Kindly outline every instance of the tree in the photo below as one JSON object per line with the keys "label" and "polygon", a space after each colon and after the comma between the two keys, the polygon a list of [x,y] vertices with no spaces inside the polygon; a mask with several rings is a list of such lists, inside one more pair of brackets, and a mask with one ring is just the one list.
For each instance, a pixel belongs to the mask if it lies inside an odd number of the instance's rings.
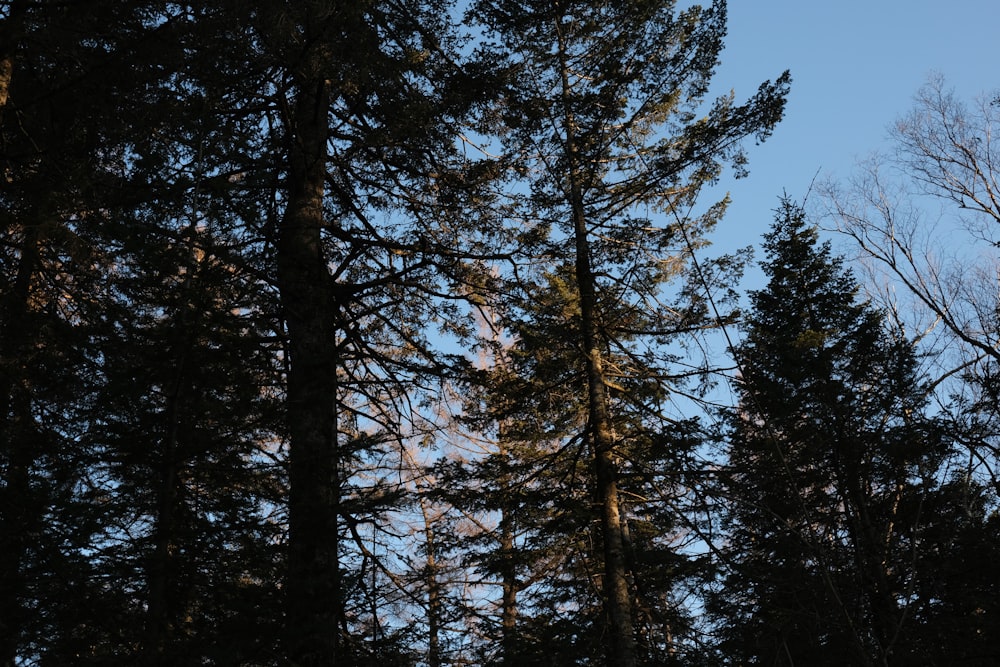
{"label": "tree", "polygon": [[[937,353],[939,369],[935,371],[943,403],[948,401],[948,394],[971,393],[964,402],[978,406],[971,411],[956,406],[959,420],[971,422],[966,441],[979,473],[996,482],[997,455],[995,402],[989,401],[991,379],[1000,356],[1000,301],[995,287],[998,264],[997,254],[1000,192],[997,186],[1000,153],[993,137],[1000,122],[1000,106],[996,95],[980,97],[973,108],[960,101],[940,77],[932,77],[917,94],[914,109],[892,126],[893,152],[869,160],[847,186],[827,185],[824,214],[857,245],[875,278],[876,287],[891,295],[897,309],[913,319],[906,324],[924,336],[923,347]],[[957,384],[952,379],[964,377],[970,381]]]}
{"label": "tree", "polygon": [[765,289],[754,293],[745,338],[734,350],[739,369],[739,404],[728,419],[728,470],[725,480],[729,542],[725,549],[727,574],[714,604],[723,621],[721,652],[733,664],[925,664],[933,650],[921,642],[925,621],[916,610],[934,595],[925,590],[926,566],[955,535],[932,535],[928,527],[939,522],[932,506],[944,497],[939,489],[951,447],[940,423],[926,416],[928,389],[920,379],[914,345],[887,327],[884,315],[858,298],[858,284],[806,220],[802,208],[784,199],[764,245],[768,255],[763,267],[769,281]]}
{"label": "tree", "polygon": [[107,327],[100,336],[103,385],[96,395],[91,426],[83,440],[91,460],[89,494],[104,510],[103,526],[90,549],[106,587],[103,598],[125,590],[131,595],[132,617],[142,623],[119,621],[123,653],[128,643],[143,647],[137,658],[150,665],[208,660],[260,660],[274,650],[279,624],[265,609],[278,604],[281,524],[276,520],[285,482],[273,460],[280,433],[275,389],[280,377],[269,343],[267,305],[261,302],[255,278],[220,260],[231,248],[220,229],[193,228],[181,220],[181,229],[170,229],[171,217],[156,209],[145,219],[139,215],[129,223],[131,233],[146,240],[135,245],[137,255],[119,248],[113,281],[122,301],[103,303]]}
{"label": "tree", "polygon": [[[134,64],[142,72],[141,59],[125,67],[119,56],[135,45],[132,39],[142,24],[134,7],[118,13],[117,32],[108,35],[94,28],[106,19],[111,3],[93,2],[87,6],[14,1],[3,3],[0,25],[0,152],[4,180],[0,198],[0,500],[0,665],[34,658],[50,644],[69,640],[87,626],[88,612],[81,602],[93,588],[86,546],[98,520],[78,491],[89,460],[76,445],[86,427],[80,417],[100,382],[93,371],[94,348],[89,344],[99,317],[101,278],[110,263],[98,225],[117,204],[109,185],[115,182],[114,158],[124,143],[127,125],[121,117],[114,81]],[[66,580],[78,582],[80,597],[67,596]],[[78,37],[90,33],[90,42]]]}
{"label": "tree", "polygon": [[[286,644],[275,648],[300,665],[372,658],[346,600],[363,599],[365,582],[348,569],[364,559],[353,530],[359,521],[379,526],[402,494],[381,481],[365,486],[368,473],[388,476],[382,457],[408,435],[410,401],[447,368],[449,359],[432,351],[425,334],[435,316],[450,328],[451,293],[465,293],[462,260],[471,243],[460,220],[470,178],[456,149],[454,125],[484,88],[457,65],[447,2],[222,3],[207,8],[148,1],[116,13],[112,3],[4,3],[0,87],[4,105],[5,241],[2,339],[4,432],[5,506],[3,608],[5,662],[44,635],[35,609],[55,607],[31,597],[40,575],[25,568],[49,563],[31,554],[31,539],[50,507],[69,508],[62,492],[87,489],[91,512],[70,540],[97,570],[78,576],[89,584],[108,574],[123,583],[119,596],[105,597],[111,619],[145,617],[145,659],[167,661],[198,652],[210,634],[205,623],[220,607],[192,609],[191,578],[214,581],[227,594],[238,587],[229,575],[240,566],[257,573],[274,567],[271,524],[261,516],[275,480],[254,458],[273,438],[288,445],[288,558],[284,580]],[[284,396],[286,425],[271,432],[263,398],[253,392]],[[247,505],[229,504],[203,486],[217,473]],[[234,546],[224,536],[240,521],[261,551]],[[186,545],[211,541],[220,550],[203,559],[178,557]],[[49,461],[83,473],[81,482],[64,475],[49,489]],[[132,624],[103,645],[132,645],[142,633]],[[51,419],[45,447],[37,437],[44,412],[66,418],[66,429]],[[284,365],[287,392],[267,384],[278,361]],[[59,454],[85,442],[85,466]],[[138,453],[128,439],[145,431],[153,445]],[[76,645],[90,645],[109,625],[102,623]],[[129,395],[130,367],[147,371]],[[269,317],[275,337],[265,337],[262,321]],[[286,463],[277,444],[275,466]],[[274,581],[253,583],[273,592]]]}
{"label": "tree", "polygon": [[[830,183],[825,190],[823,214],[856,245],[872,277],[873,292],[881,292],[902,325],[919,335],[921,349],[934,365],[929,366],[935,398],[948,420],[948,432],[966,452],[934,507],[940,507],[942,524],[954,526],[954,544],[967,545],[968,532],[977,533],[996,517],[997,506],[997,364],[1000,359],[1000,303],[996,294],[998,199],[996,175],[1000,157],[992,140],[998,121],[996,95],[985,95],[968,107],[935,75],[917,93],[913,110],[892,125],[893,151],[873,157],[845,187]],[[934,620],[925,636],[952,637],[944,627],[977,627],[995,622],[995,612],[974,595],[969,598],[961,575],[939,561],[930,580],[956,594],[946,602],[926,603]],[[972,662],[997,653],[977,630],[977,639],[949,645],[954,655],[967,655]],[[975,571],[982,560],[971,551],[961,555],[942,545],[941,552],[969,565],[967,572]],[[979,542],[987,554],[995,547],[991,538]],[[950,620],[946,607],[957,613]],[[951,515],[957,506],[967,510]],[[968,609],[980,609],[973,617]]]}
{"label": "tree", "polygon": [[289,659],[303,665],[334,663],[350,639],[341,567],[354,539],[349,530],[361,517],[375,525],[383,521],[388,496],[380,483],[365,491],[354,471],[381,458],[380,446],[403,441],[410,418],[407,403],[429,375],[441,374],[449,364],[429,346],[423,325],[440,312],[443,322],[450,311],[448,292],[464,293],[458,258],[471,246],[459,213],[444,204],[462,201],[465,169],[455,146],[455,124],[480,92],[458,65],[451,36],[449,2],[341,2],[314,0],[292,6],[282,2],[266,3],[253,14],[264,60],[272,67],[277,121],[283,135],[283,156],[275,248],[276,282],[288,336],[289,518],[289,561],[286,591]]}
{"label": "tree", "polygon": [[5,496],[4,509],[3,664],[25,661],[54,664],[141,660],[150,664],[259,657],[274,621],[262,611],[276,592],[278,524],[270,518],[278,499],[276,466],[262,460],[274,442],[275,363],[262,323],[275,312],[259,282],[258,243],[233,223],[260,204],[241,184],[245,156],[258,144],[254,126],[237,127],[232,109],[222,109],[218,69],[189,57],[218,34],[207,29],[219,15],[156,2],[134,3],[125,10],[112,3],[13,3],[3,23],[10,66],[3,130],[5,187],[2,193],[4,244],[3,376]]}
{"label": "tree", "polygon": [[[668,307],[661,293],[662,285],[685,274],[685,255],[715,223],[725,206],[710,207],[702,217],[681,217],[693,205],[702,186],[715,180],[727,161],[742,169],[745,159],[741,146],[746,137],[766,138],[782,115],[788,77],[764,84],[751,100],[739,106],[729,97],[703,104],[725,31],[725,2],[676,12],[675,3],[508,2],[472,4],[472,14],[502,46],[491,48],[492,58],[512,72],[499,113],[504,125],[506,151],[530,194],[516,202],[515,219],[526,223],[542,264],[533,285],[522,284],[524,303],[531,303],[533,289],[562,296],[562,335],[548,340],[563,348],[557,357],[569,364],[558,372],[578,384],[580,442],[589,450],[602,591],[609,641],[607,663],[627,667],[637,663],[633,599],[625,534],[627,503],[620,497],[619,472],[635,434],[627,421],[629,396],[637,397],[632,413],[657,415],[670,381],[665,347],[681,333],[704,325],[704,304],[689,291]],[[667,222],[650,220],[650,209],[662,212]]]}
{"label": "tree", "polygon": [[[594,513],[595,483],[584,443],[585,385],[572,340],[567,338],[567,310],[574,306],[565,281],[553,277],[545,287],[535,286],[530,317],[523,313],[510,332],[493,331],[478,382],[466,390],[462,422],[472,432],[446,463],[435,469],[439,484],[434,496],[445,499],[471,525],[449,545],[457,559],[475,567],[474,580],[493,594],[477,616],[483,619],[480,632],[494,641],[484,647],[479,661],[485,664],[545,664],[553,660],[578,663],[600,663],[607,631],[601,591],[600,517]],[[630,499],[627,525],[623,529],[630,576],[635,582],[636,630],[640,660],[651,665],[680,659],[691,629],[675,597],[690,579],[698,559],[687,560],[678,517],[685,502],[678,490],[679,471],[698,469],[691,457],[699,438],[684,423],[674,423],[668,434],[645,427],[634,414],[621,414],[618,421],[631,435],[619,450],[628,464],[619,481],[623,494]],[[459,454],[474,448],[486,450],[477,455]]]}

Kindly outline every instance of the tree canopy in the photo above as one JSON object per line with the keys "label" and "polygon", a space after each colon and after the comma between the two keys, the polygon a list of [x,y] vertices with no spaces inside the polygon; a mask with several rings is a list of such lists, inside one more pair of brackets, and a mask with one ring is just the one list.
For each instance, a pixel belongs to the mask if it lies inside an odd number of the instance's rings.
{"label": "tree canopy", "polygon": [[[751,175],[753,146],[779,131],[792,78],[782,71],[752,89],[714,98],[710,93],[728,29],[724,0],[693,4],[662,0],[317,0],[208,3],[0,0],[0,667],[62,665],[428,666],[519,665],[993,664],[1000,659],[997,558],[995,275],[985,271],[953,283],[918,262],[891,225],[831,188],[830,209],[865,253],[888,268],[945,327],[947,336],[914,338],[900,312],[871,297],[794,201],[782,200],[760,264],[770,282],[744,304],[739,282],[750,252],[712,256],[711,239],[729,204],[712,186]],[[995,215],[990,105],[976,117],[933,86],[898,130],[900,164],[928,194],[965,207],[983,240]]]}

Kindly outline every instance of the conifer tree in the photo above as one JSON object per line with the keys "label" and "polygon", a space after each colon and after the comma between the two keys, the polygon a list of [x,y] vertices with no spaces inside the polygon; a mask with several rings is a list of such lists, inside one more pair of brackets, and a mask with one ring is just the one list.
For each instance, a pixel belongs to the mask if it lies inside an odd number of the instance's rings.
{"label": "conifer tree", "polygon": [[729,664],[843,664],[876,665],[903,664],[918,655],[919,621],[914,611],[920,586],[917,565],[938,549],[921,534],[931,520],[930,508],[949,446],[937,423],[925,416],[927,392],[919,377],[913,345],[886,327],[884,315],[859,299],[857,282],[807,222],[801,208],[784,199],[764,245],[768,256],[762,266],[770,281],[764,290],[753,293],[745,340],[735,350],[740,372],[739,405],[729,418],[727,494],[729,530],[725,584],[714,603],[723,613],[722,652]]}
{"label": "conifer tree", "polygon": [[122,301],[104,303],[105,329],[100,332],[102,388],[96,393],[91,425],[83,440],[92,458],[90,496],[99,501],[106,516],[91,549],[101,577],[107,582],[104,596],[114,597],[114,591],[128,591],[133,599],[119,602],[135,610],[127,623],[118,620],[123,652],[129,644],[142,647],[133,657],[147,664],[261,659],[274,651],[280,623],[264,609],[278,604],[279,546],[282,525],[275,519],[283,496],[283,479],[274,460],[280,435],[276,394],[280,376],[268,340],[269,315],[253,277],[222,260],[231,249],[218,229],[169,228],[170,217],[157,210],[149,219],[132,219],[133,252],[120,247],[112,282]]}
{"label": "conifer tree", "polygon": [[457,121],[477,98],[478,86],[458,65],[450,20],[451,1],[389,3],[374,1],[311,0],[303,3],[266,2],[253,9],[251,20],[260,41],[261,55],[272,73],[277,103],[274,117],[282,136],[279,207],[274,230],[275,280],[288,337],[289,557],[286,585],[287,658],[303,666],[361,659],[366,649],[353,639],[345,601],[364,591],[347,591],[344,583],[365,584],[345,571],[347,562],[366,561],[351,530],[359,520],[380,527],[397,493],[383,493],[389,484],[365,482],[383,474],[383,447],[401,444],[413,419],[408,403],[434,375],[445,371],[447,360],[433,351],[426,334],[436,318],[447,328],[453,309],[450,293],[464,294],[460,257],[473,248],[459,211],[448,209],[462,200],[466,170],[455,146]]}
{"label": "conifer tree", "polygon": [[112,260],[105,252],[99,224],[114,207],[115,158],[123,146],[126,124],[118,106],[117,77],[136,65],[125,56],[142,24],[134,7],[119,12],[114,31],[104,32],[94,27],[103,24],[112,3],[69,4],[20,2],[5,2],[0,20],[0,168],[3,172],[0,205],[0,550],[0,665],[35,658],[54,642],[73,643],[75,634],[86,633],[90,611],[84,607],[93,579],[86,546],[98,520],[79,493],[89,459],[77,444],[86,427],[81,416],[100,382],[93,369],[94,348],[90,343],[99,317],[102,275]]}
{"label": "conifer tree", "polygon": [[[654,432],[670,429],[661,413],[671,380],[671,358],[663,350],[682,333],[704,325],[704,305],[693,291],[678,289],[676,303],[664,296],[663,286],[686,276],[686,256],[721,216],[725,205],[709,207],[703,215],[689,215],[702,187],[718,178],[726,163],[744,168],[743,140],[766,137],[781,117],[788,77],[764,84],[746,104],[738,105],[731,96],[708,103],[705,98],[725,32],[725,2],[679,10],[674,2],[542,2],[538,1],[473,2],[472,13],[497,43],[485,48],[511,75],[497,115],[503,122],[505,149],[528,194],[509,203],[513,219],[526,226],[536,271],[520,272],[523,313],[532,318],[532,300],[552,301],[557,326],[544,326],[553,366],[540,384],[573,386],[580,389],[569,414],[548,414],[548,422],[574,427],[590,464],[587,479],[589,517],[580,517],[595,536],[591,564],[598,564],[603,631],[609,639],[606,664],[630,667],[641,659],[636,644],[635,572],[630,569],[626,531],[631,503],[620,496],[621,470],[630,466],[641,440],[665,441]],[[558,437],[574,440],[565,430]]]}
{"label": "conifer tree", "polygon": [[209,92],[205,78],[219,74],[191,58],[199,42],[218,36],[207,28],[218,13],[194,11],[168,3],[11,3],[2,22],[5,39],[3,155],[7,185],[2,192],[4,247],[3,377],[4,425],[17,424],[16,437],[3,437],[4,493],[20,500],[4,504],[3,661],[38,660],[42,665],[141,660],[150,664],[245,658],[267,640],[266,630],[250,641],[236,622],[275,591],[275,524],[264,517],[276,504],[274,467],[260,467],[261,445],[275,438],[265,396],[274,394],[273,359],[261,344],[263,314],[273,315],[254,265],[252,234],[234,233],[234,222],[255,209],[240,182],[246,171],[240,159],[256,147],[255,125],[238,127],[233,109],[223,109],[219,85]]}

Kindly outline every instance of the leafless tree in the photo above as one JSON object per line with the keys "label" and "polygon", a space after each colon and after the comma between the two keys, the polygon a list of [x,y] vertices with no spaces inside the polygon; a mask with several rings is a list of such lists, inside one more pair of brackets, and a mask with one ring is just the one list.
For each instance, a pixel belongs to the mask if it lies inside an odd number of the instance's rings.
{"label": "leafless tree", "polygon": [[969,437],[970,460],[982,465],[981,470],[992,471],[997,457],[997,370],[1000,366],[1000,141],[993,140],[1000,127],[1000,94],[981,95],[971,106],[959,99],[940,76],[933,76],[916,94],[914,108],[891,127],[892,151],[870,157],[848,183],[825,185],[822,200],[828,221],[855,243],[875,288],[887,297],[897,314],[897,322],[912,328],[907,334],[920,338],[936,364],[931,386],[943,395],[963,393],[964,417],[978,426]]}

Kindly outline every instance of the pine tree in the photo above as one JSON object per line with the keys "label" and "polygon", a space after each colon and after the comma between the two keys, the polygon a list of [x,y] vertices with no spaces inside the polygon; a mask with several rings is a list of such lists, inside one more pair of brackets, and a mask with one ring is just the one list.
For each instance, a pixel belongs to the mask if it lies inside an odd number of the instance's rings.
{"label": "pine tree", "polygon": [[[532,318],[534,300],[552,301],[556,326],[541,327],[553,366],[541,385],[578,387],[571,414],[549,414],[548,422],[573,426],[581,439],[560,431],[559,436],[583,448],[590,463],[586,486],[591,515],[581,518],[595,538],[590,564],[599,564],[603,631],[609,638],[606,663],[627,667],[637,664],[635,586],[626,533],[631,504],[621,496],[621,472],[632,465],[631,454],[641,451],[640,441],[671,441],[656,432],[670,429],[661,412],[670,381],[672,359],[664,350],[684,332],[704,325],[704,305],[692,291],[678,290],[677,303],[664,303],[663,286],[686,276],[686,255],[716,223],[725,206],[710,207],[702,216],[688,216],[703,185],[716,180],[727,162],[744,168],[743,139],[768,135],[782,115],[787,76],[766,84],[743,106],[726,97],[706,105],[704,98],[719,55],[725,27],[725,2],[678,11],[674,2],[510,2],[473,3],[472,14],[499,45],[489,52],[512,75],[497,113],[503,123],[505,151],[526,195],[509,203],[513,218],[528,228],[524,238],[537,262],[520,273],[521,312]],[[505,328],[524,334],[513,321]]]}
{"label": "pine tree", "polygon": [[87,632],[90,611],[83,604],[92,591],[92,564],[87,557],[89,539],[100,519],[79,492],[90,461],[78,445],[86,426],[81,416],[100,382],[93,369],[94,349],[90,343],[99,315],[102,275],[112,261],[105,252],[99,224],[117,204],[111,186],[115,181],[115,159],[124,144],[127,125],[120,111],[116,79],[138,63],[122,57],[142,23],[134,7],[118,12],[114,32],[101,32],[112,3],[67,4],[16,2],[5,3],[0,21],[0,153],[4,180],[0,198],[0,497],[0,665],[35,658],[54,642],[74,642],[74,635]]}
{"label": "pine tree", "polygon": [[914,590],[919,588],[914,567],[936,549],[919,537],[929,518],[919,509],[930,500],[949,446],[939,427],[925,415],[927,397],[912,344],[889,330],[882,314],[858,298],[858,284],[808,223],[801,208],[784,199],[765,241],[767,288],[752,294],[753,309],[746,323],[746,339],[734,350],[740,368],[739,405],[729,418],[727,492],[729,531],[725,584],[714,602],[723,613],[722,652],[731,664],[905,664],[918,633],[913,611]]}

